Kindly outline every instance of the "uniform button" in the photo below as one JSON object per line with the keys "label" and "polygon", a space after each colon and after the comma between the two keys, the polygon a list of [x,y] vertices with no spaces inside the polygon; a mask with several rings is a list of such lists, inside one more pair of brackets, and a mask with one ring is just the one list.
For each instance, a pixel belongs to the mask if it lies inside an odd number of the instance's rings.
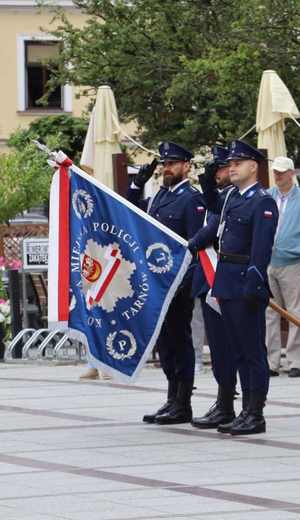
{"label": "uniform button", "polygon": [[226,227],[225,232],[228,232],[230,230],[227,228]]}
{"label": "uniform button", "polygon": [[156,217],[159,217],[159,213],[156,213]]}
{"label": "uniform button", "polygon": [[263,287],[260,286],[258,286],[257,289],[259,290]]}

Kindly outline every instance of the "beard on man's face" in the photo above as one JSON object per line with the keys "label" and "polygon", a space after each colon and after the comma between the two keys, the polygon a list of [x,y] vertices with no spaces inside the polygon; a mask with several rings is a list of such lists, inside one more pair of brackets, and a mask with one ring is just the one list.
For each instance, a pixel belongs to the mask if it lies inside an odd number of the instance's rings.
{"label": "beard on man's face", "polygon": [[169,187],[174,186],[183,180],[183,175],[181,174],[177,174],[175,175],[171,173],[165,172],[163,176],[163,183],[165,187]]}

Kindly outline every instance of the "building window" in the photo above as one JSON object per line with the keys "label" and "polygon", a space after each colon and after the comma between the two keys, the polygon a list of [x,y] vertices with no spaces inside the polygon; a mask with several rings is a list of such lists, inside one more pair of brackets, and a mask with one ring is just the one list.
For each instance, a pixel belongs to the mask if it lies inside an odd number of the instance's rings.
{"label": "building window", "polygon": [[[51,77],[50,67],[45,64],[50,59],[56,57],[59,51],[59,44],[56,42],[49,42],[27,41],[25,45],[26,92],[26,109],[39,108],[44,107],[39,103],[40,99],[45,93],[47,89],[47,83]],[[53,108],[62,109],[62,87],[57,87],[50,95],[48,99],[47,106]]]}
{"label": "building window", "polygon": [[52,73],[46,63],[57,56],[60,48],[61,42],[54,39],[43,33],[35,33],[33,34],[23,34],[17,36],[17,66],[18,88],[18,110],[21,112],[40,111],[44,112],[48,110],[72,112],[72,86],[66,85],[57,87],[50,95],[46,106],[39,103],[40,98],[44,95],[47,89],[47,83],[50,78]]}

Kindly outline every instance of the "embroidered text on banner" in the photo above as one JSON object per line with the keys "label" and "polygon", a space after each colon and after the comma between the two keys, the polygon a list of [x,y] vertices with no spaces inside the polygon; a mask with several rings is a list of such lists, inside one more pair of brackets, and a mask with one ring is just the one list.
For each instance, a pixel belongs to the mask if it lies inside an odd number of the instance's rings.
{"label": "embroidered text on banner", "polygon": [[[69,186],[66,186],[66,168],[61,168],[54,176],[51,190],[49,262],[49,326],[69,329],[70,337],[77,338],[87,344],[94,363],[121,381],[133,381],[144,364],[155,344],[168,307],[192,259],[185,240],[73,165],[69,169]],[[67,218],[69,233],[65,246],[61,234],[65,235],[66,223]],[[67,277],[69,281],[67,299],[65,285],[58,281]],[[68,308],[62,307],[67,300]],[[66,267],[66,257],[69,263]]]}

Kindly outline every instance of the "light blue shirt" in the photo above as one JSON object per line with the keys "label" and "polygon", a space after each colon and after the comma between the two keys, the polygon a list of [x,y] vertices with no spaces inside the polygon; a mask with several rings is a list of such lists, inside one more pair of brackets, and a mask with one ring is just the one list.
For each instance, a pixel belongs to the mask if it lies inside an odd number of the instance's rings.
{"label": "light blue shirt", "polygon": [[267,190],[277,203],[281,198],[281,209],[282,209],[274,242],[273,250],[270,264],[274,267],[281,267],[298,263],[300,263],[300,188],[295,185],[285,197],[276,186]]}

